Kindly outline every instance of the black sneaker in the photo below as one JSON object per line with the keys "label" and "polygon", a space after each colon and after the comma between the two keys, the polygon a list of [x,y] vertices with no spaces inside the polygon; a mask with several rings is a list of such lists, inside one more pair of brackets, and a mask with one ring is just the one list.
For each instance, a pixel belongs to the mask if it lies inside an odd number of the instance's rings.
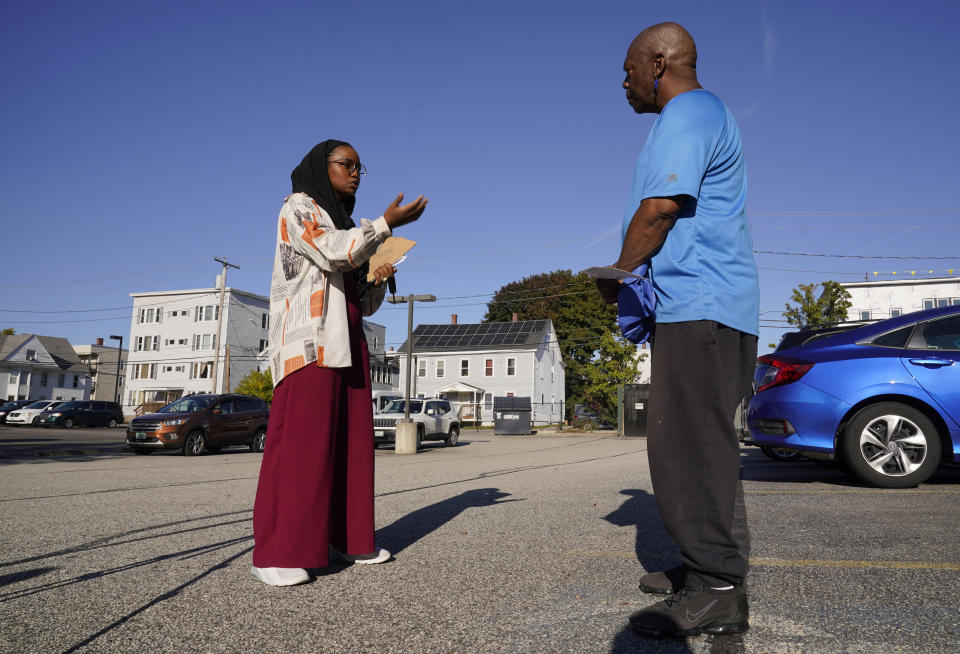
{"label": "black sneaker", "polygon": [[704,584],[691,574],[686,584],[679,592],[651,606],[633,613],[629,620],[630,629],[637,635],[649,637],[687,637],[705,633],[713,635],[732,635],[748,631],[749,610],[745,591],[741,585],[729,590],[715,590]]}
{"label": "black sneaker", "polygon": [[648,573],[642,576],[639,581],[639,587],[642,592],[650,594],[671,595],[677,593],[684,586],[689,569],[685,563],[664,571],[659,571]]}

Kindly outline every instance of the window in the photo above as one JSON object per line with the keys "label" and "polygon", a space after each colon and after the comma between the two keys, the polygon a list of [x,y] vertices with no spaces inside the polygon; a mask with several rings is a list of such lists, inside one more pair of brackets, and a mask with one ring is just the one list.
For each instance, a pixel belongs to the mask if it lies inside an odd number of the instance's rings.
{"label": "window", "polygon": [[[950,317],[921,324],[918,331],[922,331],[922,342],[919,348],[930,350],[960,350],[960,316],[952,316]],[[915,335],[911,343],[911,348],[916,347],[917,338]]]}
{"label": "window", "polygon": [[507,370],[506,372],[507,376],[515,376],[516,372],[516,358],[507,358]]}
{"label": "window", "polygon": [[202,344],[201,349],[210,349],[212,346],[212,334],[202,334]]}
{"label": "window", "polygon": [[923,302],[923,307],[926,311],[926,309],[931,309],[935,307],[935,300],[931,299],[924,299]]}
{"label": "window", "polygon": [[506,395],[504,396],[509,397],[514,397],[514,393],[512,392],[508,392],[504,394]]}
{"label": "window", "polygon": [[79,375],[73,375],[73,388],[78,388],[79,386]]}
{"label": "window", "polygon": [[427,364],[426,360],[422,359],[418,361],[417,376],[422,378],[426,378]]}
{"label": "window", "polygon": [[27,349],[26,352],[25,356],[26,360],[31,361],[35,361],[36,359],[36,350]]}
{"label": "window", "polygon": [[57,387],[63,387],[65,383],[65,374],[61,374],[58,376]]}
{"label": "window", "polygon": [[40,383],[41,387],[46,387],[48,382],[48,374],[46,373],[42,373],[41,375],[41,379]]}
{"label": "window", "polygon": [[484,396],[484,410],[492,410],[493,404],[493,397],[491,393],[486,393]]}
{"label": "window", "polygon": [[443,378],[445,375],[445,360],[436,360],[436,378]]}
{"label": "window", "polygon": [[874,339],[871,343],[873,345],[883,347],[904,348],[913,330],[913,325],[911,325],[882,335]]}
{"label": "window", "polygon": [[550,377],[551,383],[555,383],[555,366],[553,363],[551,366],[551,375]]}
{"label": "window", "polygon": [[138,323],[157,323],[161,322],[163,312],[162,307],[155,308],[151,307],[149,308],[140,308],[138,314]]}
{"label": "window", "polygon": [[493,366],[494,364],[493,359],[485,359],[485,371],[484,375],[487,377],[493,377]]}
{"label": "window", "polygon": [[192,364],[191,373],[191,378],[205,379],[210,378],[212,369],[212,360],[207,362],[196,362]]}
{"label": "window", "polygon": [[132,379],[156,379],[156,364],[134,364],[131,368],[131,373]]}
{"label": "window", "polygon": [[259,352],[262,352],[266,350],[268,346],[268,340],[264,339],[260,339],[259,342]]}
{"label": "window", "polygon": [[265,330],[268,326],[268,316],[267,312],[262,314],[261,323],[261,328]]}
{"label": "window", "polygon": [[178,339],[177,344],[180,345],[187,345],[188,341],[184,338],[185,339]]}
{"label": "window", "polygon": [[900,308],[891,308],[890,311],[890,317],[897,317],[903,314]]}
{"label": "window", "polygon": [[868,309],[868,311],[861,311],[860,314],[860,320],[862,320],[867,321],[871,319],[871,313]]}
{"label": "window", "polygon": [[217,320],[219,315],[219,305],[206,305],[204,306],[196,306],[195,309],[194,322],[205,321]]}
{"label": "window", "polygon": [[465,377],[469,376],[469,359],[461,359],[460,364],[460,376]]}

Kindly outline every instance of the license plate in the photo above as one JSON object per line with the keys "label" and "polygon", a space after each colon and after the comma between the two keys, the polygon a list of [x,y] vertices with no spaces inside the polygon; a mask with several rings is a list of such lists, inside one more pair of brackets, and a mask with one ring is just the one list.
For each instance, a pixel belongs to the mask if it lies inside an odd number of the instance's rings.
{"label": "license plate", "polygon": [[376,438],[377,437],[383,437],[384,435],[384,431],[380,430],[374,432]]}
{"label": "license plate", "polygon": [[135,439],[138,440],[145,440],[146,438],[146,433],[144,432],[136,432],[135,435]]}

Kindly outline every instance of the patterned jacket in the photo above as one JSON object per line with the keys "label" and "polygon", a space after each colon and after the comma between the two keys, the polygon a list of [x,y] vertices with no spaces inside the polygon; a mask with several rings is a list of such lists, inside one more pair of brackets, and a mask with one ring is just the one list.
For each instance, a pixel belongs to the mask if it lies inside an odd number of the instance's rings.
{"label": "patterned jacket", "polygon": [[[271,283],[269,355],[275,387],[286,376],[311,363],[321,367],[348,367],[352,365],[351,356],[345,290],[345,273],[352,277],[353,270],[368,259],[391,232],[383,216],[373,221],[361,218],[359,226],[346,230],[337,229],[328,214],[306,194],[294,193],[285,199],[278,222],[276,251]],[[384,300],[385,284],[369,289],[361,298],[363,315],[372,315]]]}

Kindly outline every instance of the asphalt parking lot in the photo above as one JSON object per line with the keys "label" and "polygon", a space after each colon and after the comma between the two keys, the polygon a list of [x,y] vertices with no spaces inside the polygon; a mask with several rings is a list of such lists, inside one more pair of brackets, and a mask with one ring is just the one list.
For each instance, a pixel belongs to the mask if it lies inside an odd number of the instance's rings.
{"label": "asphalt parking lot", "polygon": [[134,457],[119,444],[123,430],[39,430],[0,426],[0,501],[4,509],[0,538],[0,652],[460,652],[957,652],[960,647],[960,520],[960,469],[946,468],[916,490],[882,490],[865,487],[846,474],[808,462],[774,463],[753,447],[742,450],[744,486],[751,532],[751,631],[740,637],[708,637],[662,642],[639,639],[625,629],[627,614],[653,601],[635,588],[642,571],[672,565],[676,560],[656,513],[642,439],[618,439],[609,434],[542,434],[510,437],[466,430],[458,448],[430,444],[417,456],[397,456],[390,448],[376,451],[378,543],[394,552],[396,559],[382,566],[330,566],[307,585],[281,589],[264,586],[249,576],[252,533],[250,518],[261,456],[239,448],[194,458],[165,453]]}

